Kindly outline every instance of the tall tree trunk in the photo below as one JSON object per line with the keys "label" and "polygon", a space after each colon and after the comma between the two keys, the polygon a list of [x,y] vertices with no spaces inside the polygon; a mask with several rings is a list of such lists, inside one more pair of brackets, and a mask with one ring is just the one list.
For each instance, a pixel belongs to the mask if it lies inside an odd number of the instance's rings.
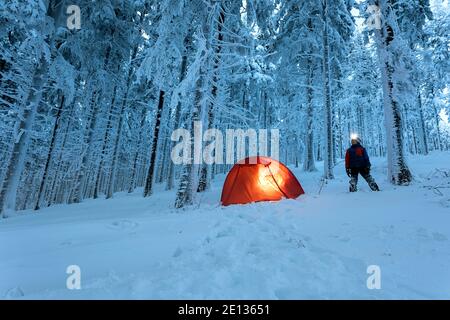
{"label": "tall tree trunk", "polygon": [[342,129],[344,125],[342,121],[342,112],[340,106],[338,109],[339,128],[338,137],[339,135],[339,157],[342,159],[344,156],[343,151],[344,153],[343,136],[343,131]]}
{"label": "tall tree trunk", "polygon": [[426,128],[426,125],[424,120],[423,107],[420,89],[418,89],[418,93],[417,97],[418,101],[419,121],[420,131],[421,149],[421,153],[425,154],[426,156],[429,152],[428,143]]}
{"label": "tall tree trunk", "polygon": [[323,0],[322,5],[323,33],[322,39],[323,41],[323,57],[322,61],[323,67],[323,88],[324,110],[324,177],[327,179],[334,179],[333,168],[333,153],[334,149],[333,136],[332,111],[331,104],[331,85],[329,59],[329,55],[328,14],[328,0]]}
{"label": "tall tree trunk", "polygon": [[406,185],[410,183],[412,179],[411,173],[407,165],[404,153],[403,130],[403,126],[401,112],[401,108],[394,94],[394,90],[393,75],[395,71],[395,66],[392,60],[393,51],[390,45],[394,40],[394,30],[391,24],[395,17],[385,0],[378,2],[385,18],[381,30],[376,31],[378,42],[378,54],[380,62],[381,76],[383,85],[384,109],[387,147],[388,169],[388,177],[391,183],[398,185]]}
{"label": "tall tree trunk", "polygon": [[195,172],[199,166],[195,164],[195,156],[196,148],[194,139],[195,133],[195,123],[201,120],[202,108],[201,104],[202,98],[202,92],[204,79],[204,71],[202,67],[200,69],[200,73],[196,82],[196,89],[193,110],[191,114],[190,132],[191,142],[191,163],[185,164],[180,178],[180,182],[175,201],[175,208],[179,209],[185,206],[192,205],[194,202],[194,196],[196,188],[195,183]]}
{"label": "tall tree trunk", "polygon": [[[219,73],[220,62],[221,60],[220,54],[222,50],[222,44],[224,37],[223,33],[223,29],[225,21],[225,13],[223,4],[221,4],[219,9],[219,13],[217,25],[217,44],[213,61],[214,64],[213,69],[213,83],[211,93],[212,100],[209,105],[208,110],[208,122],[207,129],[211,129],[214,124],[214,119],[215,105],[218,91]],[[202,192],[209,188],[210,179],[210,175],[211,165],[207,164],[203,162],[200,173],[199,183],[197,191]]]}
{"label": "tall tree trunk", "polygon": [[100,162],[96,174],[94,193],[93,198],[97,200],[100,190],[100,185],[105,158],[106,150],[111,132],[112,126],[112,121],[117,92],[117,85],[115,85],[113,91],[112,98],[108,114],[108,118],[104,136],[100,156]]}
{"label": "tall tree trunk", "polygon": [[[190,48],[192,40],[192,36],[190,30],[184,40],[184,46],[185,50],[182,59],[180,68],[180,72],[179,81],[180,83],[185,79],[187,70],[187,63],[190,52],[189,48]],[[166,190],[170,190],[173,189],[174,183],[174,165],[172,161],[168,161],[167,177],[167,181]],[[180,126],[181,110],[182,104],[180,99],[177,104],[174,115],[173,128],[176,129]],[[170,152],[175,147],[176,143],[175,141],[171,141],[170,146]]]}
{"label": "tall tree trunk", "polygon": [[[55,161],[56,166],[55,171],[55,175],[52,180],[50,189],[48,187],[49,192],[47,196],[50,200],[46,205],[48,206],[51,203],[56,203],[58,194],[58,192],[61,188],[61,181],[64,180],[63,178],[66,173],[62,168],[64,168],[65,164],[63,160],[63,152],[65,149],[67,141],[69,136],[70,128],[70,120],[72,117],[72,111],[69,115],[69,120],[65,126],[63,137],[61,144],[60,151],[56,160]],[[42,202],[41,205],[42,207]]]}
{"label": "tall tree trunk", "polygon": [[434,112],[434,116],[436,127],[436,133],[437,149],[441,151],[443,151],[443,144],[441,139],[440,120],[439,110],[437,108],[435,102],[434,104],[435,95],[434,88],[432,88],[431,91],[431,99],[432,107]]}
{"label": "tall tree trunk", "polygon": [[48,178],[49,172],[49,166],[54,156],[54,149],[60,121],[61,116],[65,101],[65,96],[62,94],[61,99],[55,118],[54,124],[52,129],[51,138],[50,144],[45,163],[43,176],[38,190],[37,199],[34,210],[39,210],[42,202],[44,201],[45,189]]}
{"label": "tall tree trunk", "polygon": [[111,173],[111,177],[108,185],[106,199],[112,198],[113,195],[116,178],[117,167],[119,151],[121,146],[121,141],[123,122],[125,115],[124,115],[129,96],[133,71],[133,63],[137,55],[138,49],[136,45],[132,51],[129,63],[129,68],[127,76],[126,85],[126,92],[120,107],[118,116],[119,118],[117,131],[114,143],[114,149],[112,158]]}
{"label": "tall tree trunk", "polygon": [[158,184],[162,184],[163,183],[165,178],[166,178],[167,171],[166,170],[167,168],[166,163],[171,162],[170,159],[170,140],[168,130],[164,130],[162,136],[161,136],[164,142],[163,143],[161,150],[161,156],[159,157],[157,173],[156,180]]}
{"label": "tall tree trunk", "polygon": [[98,91],[94,91],[91,98],[90,109],[91,110],[87,119],[86,130],[87,134],[82,135],[85,140],[82,150],[82,154],[80,166],[76,175],[75,182],[75,188],[73,194],[73,198],[72,202],[77,203],[81,202],[84,197],[85,183],[86,185],[88,174],[87,170],[88,166],[89,156],[91,155],[94,142],[94,131],[96,126],[97,120],[97,116],[99,107],[99,103],[96,102],[97,92]]}
{"label": "tall tree trunk", "polygon": [[[312,172],[317,170],[315,166],[314,155],[314,150],[313,139],[314,135],[313,124],[313,118],[314,114],[313,105],[313,81],[314,71],[312,59],[311,57],[308,57],[307,62],[308,67],[306,94],[307,103],[306,108],[306,123],[305,146],[305,154],[303,167],[304,171],[308,172]],[[308,30],[312,31],[312,22],[310,18],[308,21]]]}
{"label": "tall tree trunk", "polygon": [[161,119],[164,103],[165,90],[160,90],[159,95],[158,105],[156,113],[154,130],[153,133],[153,137],[150,154],[150,162],[147,174],[144,191],[144,197],[148,197],[152,194],[154,169],[155,167],[156,154],[158,149],[158,140],[160,131]]}
{"label": "tall tree trunk", "polygon": [[24,107],[23,113],[17,123],[15,132],[16,136],[13,149],[9,159],[4,180],[0,192],[0,213],[4,219],[7,215],[6,210],[15,210],[16,202],[17,190],[25,161],[32,128],[40,101],[41,101],[43,88],[47,80],[48,63],[43,57],[33,77],[30,93]]}
{"label": "tall tree trunk", "polygon": [[147,111],[144,107],[141,114],[140,130],[138,132],[139,137],[138,139],[137,146],[133,159],[132,171],[132,175],[130,180],[129,182],[128,193],[132,193],[133,192],[135,187],[136,187],[136,177],[138,173],[137,166],[139,155],[139,149],[141,145],[143,136],[142,130],[143,131],[145,124],[146,117]]}
{"label": "tall tree trunk", "polygon": [[[76,176],[75,183],[76,183],[74,192],[73,193],[73,202],[77,203],[81,202],[84,197],[84,191],[86,190],[86,186],[88,175],[87,169],[90,155],[91,155],[94,142],[94,131],[97,123],[97,119],[99,108],[99,104],[96,98],[102,95],[97,90],[93,90],[90,103],[90,114],[87,119],[86,130],[87,134],[82,137],[85,139],[82,151],[81,163]],[[103,70],[107,69],[109,63],[111,51],[112,50],[111,46],[106,47],[105,57],[103,63]]]}

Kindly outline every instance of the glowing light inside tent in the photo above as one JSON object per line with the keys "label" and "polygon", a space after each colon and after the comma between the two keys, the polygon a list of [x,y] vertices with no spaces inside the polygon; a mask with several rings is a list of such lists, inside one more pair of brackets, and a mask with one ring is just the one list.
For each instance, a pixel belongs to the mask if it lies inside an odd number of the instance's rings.
{"label": "glowing light inside tent", "polygon": [[281,175],[276,171],[271,173],[271,172],[268,167],[263,166],[265,167],[260,168],[258,173],[259,175],[259,179],[258,179],[260,186],[261,186],[265,189],[271,188],[277,191],[279,190],[279,186],[283,183],[283,179]]}

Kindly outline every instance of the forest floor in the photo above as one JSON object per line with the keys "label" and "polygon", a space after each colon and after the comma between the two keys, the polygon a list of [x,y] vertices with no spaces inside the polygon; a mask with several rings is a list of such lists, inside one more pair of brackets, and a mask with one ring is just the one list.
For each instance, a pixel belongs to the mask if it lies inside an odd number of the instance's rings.
{"label": "forest floor", "polygon": [[[321,172],[305,173],[301,169],[291,168],[307,192],[296,200],[221,207],[219,202],[224,176],[217,176],[212,189],[201,195],[200,206],[186,210],[173,210],[174,192],[163,191],[163,185],[152,197],[144,199],[140,190],[132,194],[120,193],[110,200],[88,200],[78,205],[57,205],[37,212],[25,211],[0,222],[0,298],[45,299],[114,298],[237,299],[334,299],[338,298],[381,299],[450,299],[450,153],[434,153],[428,156],[411,156],[408,162],[416,180],[408,187],[396,187],[386,182],[386,159],[373,159],[373,175],[383,191],[373,193],[361,178],[358,193],[348,193],[348,180],[341,164],[335,168],[336,179],[328,183],[318,196]],[[66,285],[66,267],[77,264],[81,270],[81,290],[67,290]],[[381,269],[381,289],[368,290],[367,285],[367,267],[375,264]]]}

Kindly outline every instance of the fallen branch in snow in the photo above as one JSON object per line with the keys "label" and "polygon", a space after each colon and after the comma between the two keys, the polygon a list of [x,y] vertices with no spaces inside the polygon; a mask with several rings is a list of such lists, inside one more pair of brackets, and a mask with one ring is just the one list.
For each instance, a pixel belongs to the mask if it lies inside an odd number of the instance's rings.
{"label": "fallen branch in snow", "polygon": [[[326,183],[326,178],[322,176],[320,181],[319,192],[318,190],[318,195],[320,195],[323,188]],[[339,160],[341,161],[337,161],[333,167],[334,168],[340,164],[344,162],[344,160]]]}
{"label": "fallen branch in snow", "polygon": [[438,185],[440,186],[423,186],[423,188],[427,188],[429,190],[433,190],[433,192],[440,196],[444,196],[444,194],[438,189],[445,189],[443,188],[449,189],[450,187],[450,185],[444,186],[446,185],[442,186]]}
{"label": "fallen branch in snow", "polygon": [[326,182],[327,179],[325,177],[321,177],[319,191],[318,190],[318,194],[319,196],[321,192],[323,188],[323,187]]}
{"label": "fallen branch in snow", "polygon": [[430,172],[427,176],[428,181],[429,180],[432,178],[450,178],[450,170],[448,169],[441,169],[435,168],[434,170]]}

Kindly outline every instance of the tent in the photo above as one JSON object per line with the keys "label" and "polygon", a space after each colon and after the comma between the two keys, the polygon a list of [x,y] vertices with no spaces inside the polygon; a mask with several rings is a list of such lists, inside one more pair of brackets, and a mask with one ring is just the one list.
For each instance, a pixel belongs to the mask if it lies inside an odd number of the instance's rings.
{"label": "tent", "polygon": [[283,198],[296,198],[302,194],[304,194],[304,190],[292,172],[284,165],[280,162],[267,157],[257,156],[244,159],[236,163],[228,174],[224,183],[221,198],[222,205],[226,206],[232,204],[242,204],[260,201],[277,201]]}

